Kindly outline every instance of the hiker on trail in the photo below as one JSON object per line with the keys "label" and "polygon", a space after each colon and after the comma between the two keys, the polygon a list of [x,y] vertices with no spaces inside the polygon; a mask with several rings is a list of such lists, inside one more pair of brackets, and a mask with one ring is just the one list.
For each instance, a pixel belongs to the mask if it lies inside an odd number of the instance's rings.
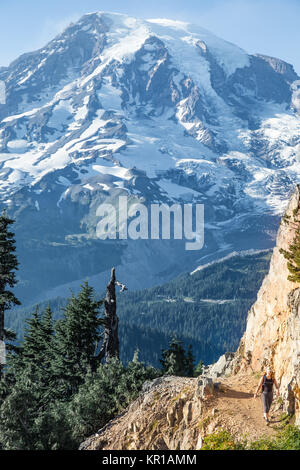
{"label": "hiker on trail", "polygon": [[279,396],[279,388],[277,383],[273,372],[270,367],[267,367],[265,374],[261,378],[258,385],[257,389],[253,397],[256,398],[259,392],[262,392],[262,398],[264,409],[264,418],[268,424],[269,422],[269,412],[273,399],[273,385],[275,385],[277,392],[277,396]]}

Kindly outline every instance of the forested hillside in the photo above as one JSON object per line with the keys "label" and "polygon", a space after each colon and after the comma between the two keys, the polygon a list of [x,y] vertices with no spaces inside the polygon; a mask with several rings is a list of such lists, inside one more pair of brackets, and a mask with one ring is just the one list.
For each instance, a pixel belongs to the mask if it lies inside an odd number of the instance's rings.
{"label": "forested hillside", "polygon": [[[251,305],[255,300],[260,285],[268,269],[270,257],[270,252],[263,251],[253,254],[243,255],[237,255],[212,264],[192,274],[186,273],[163,285],[149,289],[137,291],[129,291],[118,295],[118,315],[120,319],[121,356],[122,360],[127,361],[131,360],[136,349],[140,350],[140,358],[147,363],[157,366],[161,355],[161,350],[167,347],[171,337],[175,332],[185,345],[192,344],[197,363],[200,359],[207,363],[214,362],[224,351],[235,350],[245,329],[247,313]],[[23,337],[24,320],[35,310],[33,306],[29,308],[15,310],[7,315],[7,326],[16,331],[19,338]],[[56,319],[61,317],[61,309],[66,303],[66,299],[58,298],[50,301],[50,305]],[[47,306],[48,301],[40,305],[41,311]],[[100,299],[103,293],[98,293]]]}
{"label": "forested hillside", "polygon": [[[223,352],[235,350],[245,329],[247,314],[250,307],[255,300],[260,286],[269,266],[270,252],[262,252],[245,256],[235,256],[212,264],[192,274],[186,273],[163,285],[149,289],[119,295],[119,314],[121,325],[142,328],[149,333],[149,338],[158,333],[171,336],[174,332],[187,344],[192,343],[197,362],[200,358],[206,363],[214,362]],[[123,353],[124,357],[131,358],[134,349],[137,345],[141,351],[141,359],[152,362],[155,357],[149,355],[155,352],[144,347],[145,340],[136,335]]]}

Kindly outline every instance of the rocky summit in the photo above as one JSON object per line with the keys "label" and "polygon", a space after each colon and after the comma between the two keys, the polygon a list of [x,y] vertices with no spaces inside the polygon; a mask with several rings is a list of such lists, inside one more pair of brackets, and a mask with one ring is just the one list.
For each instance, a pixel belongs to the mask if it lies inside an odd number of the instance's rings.
{"label": "rocky summit", "polygon": [[[251,55],[202,28],[182,22],[163,19],[142,20],[124,15],[100,12],[86,15],[40,50],[22,55],[7,67],[0,68],[0,81],[6,90],[5,104],[0,104],[0,201],[17,220],[16,229],[21,267],[19,293],[24,302],[31,301],[39,290],[39,300],[67,294],[69,285],[76,290],[81,280],[88,276],[92,284],[99,286],[107,276],[107,271],[113,264],[131,289],[157,284],[235,250],[268,248],[274,245],[274,237],[291,190],[299,179],[300,80],[292,66],[278,59],[259,55]],[[132,202],[155,203],[200,203],[205,205],[205,245],[201,251],[187,252],[183,240],[102,240],[97,237],[97,209],[102,202],[116,204],[120,195],[127,195]]]}

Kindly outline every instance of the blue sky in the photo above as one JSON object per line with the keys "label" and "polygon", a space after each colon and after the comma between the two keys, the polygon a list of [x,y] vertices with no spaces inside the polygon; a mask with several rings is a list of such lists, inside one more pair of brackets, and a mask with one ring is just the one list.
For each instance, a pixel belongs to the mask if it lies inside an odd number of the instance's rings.
{"label": "blue sky", "polygon": [[293,64],[296,70],[300,75],[300,56],[299,52],[300,36],[299,22],[300,18],[300,0],[158,0],[9,0],[0,0],[0,66],[7,65],[22,53],[38,49],[51,39],[72,21],[76,21],[79,17],[86,13],[99,10],[120,12],[144,18],[165,17],[193,22],[212,31],[217,35],[238,45],[250,53],[258,52],[281,58]]}

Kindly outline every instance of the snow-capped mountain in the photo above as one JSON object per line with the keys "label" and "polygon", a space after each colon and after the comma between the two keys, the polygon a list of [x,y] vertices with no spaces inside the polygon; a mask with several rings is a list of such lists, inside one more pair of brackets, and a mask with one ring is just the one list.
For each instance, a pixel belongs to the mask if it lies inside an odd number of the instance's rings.
{"label": "snow-capped mountain", "polygon": [[[77,285],[86,275],[98,286],[111,264],[119,266],[118,271],[132,288],[155,284],[231,251],[272,246],[278,219],[296,182],[300,181],[300,80],[292,66],[278,59],[259,55],[249,55],[238,47],[218,38],[203,28],[177,21],[161,19],[141,20],[124,15],[100,12],[87,15],[69,27],[41,50],[23,55],[6,68],[0,68],[0,79],[6,86],[6,104],[0,104],[0,196],[2,202],[16,218],[18,248],[21,264],[22,295],[29,300],[39,291],[41,297],[64,294],[66,285]],[[182,241],[140,240],[136,241],[100,240],[96,237],[97,209],[101,202],[114,202],[123,194],[144,202],[197,202],[205,204],[205,247],[198,252],[186,252]]]}

